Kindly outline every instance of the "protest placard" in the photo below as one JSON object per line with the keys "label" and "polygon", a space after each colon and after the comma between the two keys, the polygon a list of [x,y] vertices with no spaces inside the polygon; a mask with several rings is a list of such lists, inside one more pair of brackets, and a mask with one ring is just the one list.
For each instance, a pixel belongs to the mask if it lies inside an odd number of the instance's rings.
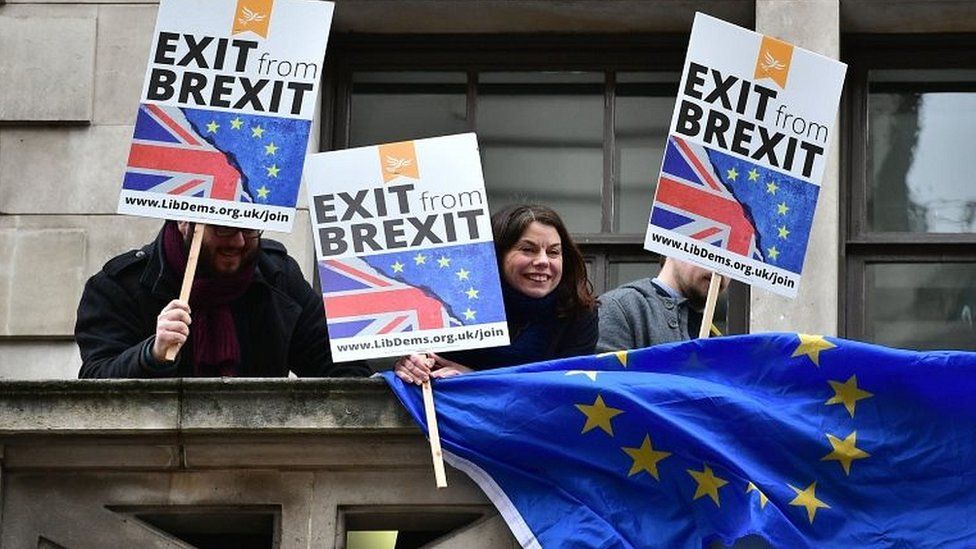
{"label": "protest placard", "polygon": [[142,94],[118,206],[118,213],[265,230],[291,231],[295,210],[333,10],[333,3],[308,0],[161,0]]}
{"label": "protest placard", "polygon": [[338,361],[401,355],[412,352],[459,350],[507,345],[509,340],[476,135],[462,134],[309,155],[306,168],[310,211],[319,273],[334,359]]}
{"label": "protest placard", "polygon": [[843,63],[699,13],[695,19],[644,244],[648,250],[699,264],[720,274],[790,297],[796,296],[846,69]]}

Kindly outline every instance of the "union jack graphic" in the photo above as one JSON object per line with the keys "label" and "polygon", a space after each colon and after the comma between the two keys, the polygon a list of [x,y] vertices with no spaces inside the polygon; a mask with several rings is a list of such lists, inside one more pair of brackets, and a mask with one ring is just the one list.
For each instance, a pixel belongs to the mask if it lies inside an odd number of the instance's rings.
{"label": "union jack graphic", "polygon": [[253,202],[245,187],[240,171],[228,159],[227,155],[202,138],[193,127],[180,108],[148,104],[141,104],[139,110],[123,184],[124,189],[243,202]]}
{"label": "union jack graphic", "polygon": [[420,289],[386,277],[358,258],[348,258],[340,260],[321,260],[318,265],[329,332],[332,339],[443,328],[462,325],[459,321],[451,317],[442,302],[426,294]]}
{"label": "union jack graphic", "polygon": [[763,257],[757,245],[756,230],[741,204],[714,171],[706,149],[677,137],[670,136],[650,218],[650,224],[705,242],[741,255],[762,261]]}

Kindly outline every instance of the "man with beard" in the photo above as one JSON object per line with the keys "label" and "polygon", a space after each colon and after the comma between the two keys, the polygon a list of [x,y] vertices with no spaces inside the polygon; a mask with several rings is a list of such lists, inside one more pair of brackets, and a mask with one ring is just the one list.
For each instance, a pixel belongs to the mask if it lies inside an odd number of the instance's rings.
{"label": "man with beard", "polygon": [[[600,296],[599,319],[599,338],[596,350],[602,352],[640,348],[656,344],[686,340],[698,337],[712,273],[708,270],[674,258],[666,258],[657,277],[641,279],[621,286]],[[729,279],[723,276],[721,290],[727,289]]]}
{"label": "man with beard", "polygon": [[[220,377],[284,377],[290,370],[301,376],[363,376],[371,373],[362,363],[333,364],[321,296],[311,288],[294,260],[280,243],[261,238],[261,231],[209,225],[205,229],[189,303],[177,299],[186,265],[193,224],[168,220],[154,242],[108,261],[100,272],[89,279],[79,305],[75,333],[82,360],[79,378]],[[174,361],[165,360],[166,349],[177,344],[181,350]]]}

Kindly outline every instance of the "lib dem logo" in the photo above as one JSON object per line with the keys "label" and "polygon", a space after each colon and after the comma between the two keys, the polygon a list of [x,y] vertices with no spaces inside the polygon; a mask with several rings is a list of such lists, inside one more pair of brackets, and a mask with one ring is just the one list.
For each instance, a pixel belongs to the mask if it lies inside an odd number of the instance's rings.
{"label": "lib dem logo", "polygon": [[413,140],[379,145],[379,154],[382,166],[383,180],[387,183],[399,177],[406,177],[414,179],[420,179],[415,147]]}
{"label": "lib dem logo", "polygon": [[794,46],[790,44],[768,36],[763,36],[756,63],[754,79],[768,78],[773,80],[780,88],[785,89],[790,69]]}
{"label": "lib dem logo", "polygon": [[238,34],[244,32],[251,32],[263,38],[267,38],[274,0],[238,0],[232,32],[232,34]]}

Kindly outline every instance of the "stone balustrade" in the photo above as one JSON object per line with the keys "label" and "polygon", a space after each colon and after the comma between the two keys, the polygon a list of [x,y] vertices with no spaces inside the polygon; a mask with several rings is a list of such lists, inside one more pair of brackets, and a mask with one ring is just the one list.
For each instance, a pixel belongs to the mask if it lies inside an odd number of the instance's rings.
{"label": "stone balustrade", "polygon": [[464,475],[448,467],[449,488],[436,490],[427,440],[380,379],[255,380],[237,379],[171,379],[159,380],[0,381],[0,498],[0,544],[4,547],[203,547],[217,535],[272,548],[345,547],[347,530],[399,530],[403,538],[433,543],[424,547],[492,548],[516,546],[510,533],[482,492]]}

